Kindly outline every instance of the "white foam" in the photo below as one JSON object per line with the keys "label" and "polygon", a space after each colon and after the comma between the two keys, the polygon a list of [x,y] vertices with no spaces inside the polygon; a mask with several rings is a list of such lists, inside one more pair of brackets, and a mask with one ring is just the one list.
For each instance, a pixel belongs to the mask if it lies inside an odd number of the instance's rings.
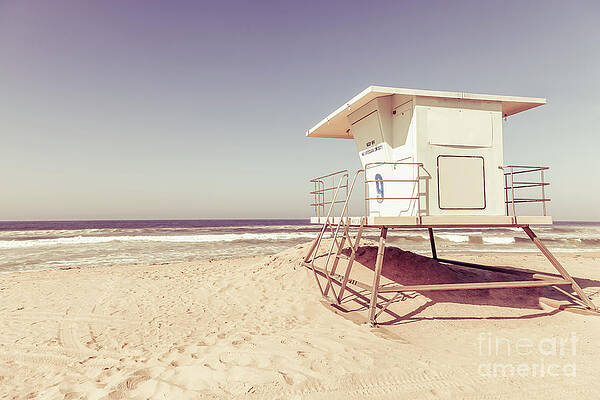
{"label": "white foam", "polygon": [[506,236],[493,236],[489,237],[483,237],[483,241],[484,243],[493,244],[508,244],[515,243],[515,239],[514,237]]}
{"label": "white foam", "polygon": [[469,241],[469,235],[448,234],[439,234],[438,236],[443,239],[448,240],[452,242],[458,243],[467,242]]}
{"label": "white foam", "polygon": [[47,239],[25,240],[0,240],[0,249],[23,248],[45,246],[68,245],[95,244],[113,242],[117,241],[124,242],[159,242],[182,243],[195,243],[228,242],[250,240],[264,241],[269,240],[285,240],[309,238],[313,238],[317,235],[312,232],[276,232],[272,233],[255,233],[225,234],[187,235],[150,236],[81,236]]}

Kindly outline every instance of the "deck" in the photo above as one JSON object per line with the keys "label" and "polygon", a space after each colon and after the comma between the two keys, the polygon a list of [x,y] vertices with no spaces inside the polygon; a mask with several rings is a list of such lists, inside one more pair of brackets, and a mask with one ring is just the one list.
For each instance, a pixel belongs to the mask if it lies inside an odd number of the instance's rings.
{"label": "deck", "polygon": [[[474,215],[440,215],[438,216],[370,216],[366,218],[365,227],[372,227],[419,228],[458,228],[481,227],[520,227],[532,225],[552,225],[552,217],[548,216],[488,216],[484,215],[480,216]],[[349,225],[357,227],[361,225],[361,219],[366,217],[348,217],[343,220],[343,224],[349,221]],[[328,218],[324,217],[311,217],[310,223],[323,225]],[[340,217],[329,217],[330,224],[337,225],[340,221]]]}

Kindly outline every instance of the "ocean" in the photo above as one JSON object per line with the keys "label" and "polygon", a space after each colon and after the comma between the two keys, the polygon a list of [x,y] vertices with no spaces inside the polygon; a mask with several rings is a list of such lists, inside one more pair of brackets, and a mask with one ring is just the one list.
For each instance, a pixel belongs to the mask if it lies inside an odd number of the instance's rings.
{"label": "ocean", "polygon": [[[270,219],[266,220],[184,220],[58,221],[22,222],[0,222],[0,272],[132,264],[157,264],[169,262],[192,261],[209,257],[235,257],[272,254],[298,244],[312,240],[320,228],[315,225],[310,225],[307,220]],[[538,250],[520,229],[476,229],[458,230],[440,229],[436,234],[436,243],[440,252],[497,252],[508,251],[533,252]],[[600,251],[600,222],[556,222],[552,227],[538,227],[533,229],[551,250],[557,252],[581,252]],[[429,255],[429,238],[426,230],[392,230],[388,235],[389,244],[408,250]],[[369,230],[364,236],[375,239],[378,233]]]}

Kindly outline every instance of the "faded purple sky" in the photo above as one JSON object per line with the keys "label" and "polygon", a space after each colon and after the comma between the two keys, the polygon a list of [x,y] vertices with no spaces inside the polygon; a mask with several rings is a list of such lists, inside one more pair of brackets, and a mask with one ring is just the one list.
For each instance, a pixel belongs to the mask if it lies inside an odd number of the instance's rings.
{"label": "faded purple sky", "polygon": [[320,2],[80,1],[44,1],[0,0],[0,170],[2,174],[0,220],[31,219],[309,217],[307,179],[332,170],[359,167],[352,141],[305,139],[304,131],[370,84],[427,89],[547,97],[548,105],[510,118],[505,124],[505,163],[551,165],[551,214],[557,219],[600,220],[598,167],[600,112],[600,2],[585,2],[438,2],[426,1]]}

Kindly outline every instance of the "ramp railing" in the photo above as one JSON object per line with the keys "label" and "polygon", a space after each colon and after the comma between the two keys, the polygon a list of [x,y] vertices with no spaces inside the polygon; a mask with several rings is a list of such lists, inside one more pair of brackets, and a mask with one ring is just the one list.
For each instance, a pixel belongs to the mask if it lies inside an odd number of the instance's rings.
{"label": "ramp railing", "polygon": [[313,196],[313,202],[310,204],[313,209],[313,216],[320,218],[325,216],[326,206],[330,206],[334,209],[336,204],[342,204],[348,196],[348,170],[342,170],[312,179],[308,182],[313,183],[314,190],[309,193]]}
{"label": "ramp railing", "polygon": [[[549,167],[541,166],[527,166],[509,165],[500,167],[504,172],[506,215],[510,216],[512,211],[512,216],[517,216],[517,204],[529,203],[541,203],[542,207],[542,215],[547,216],[547,208],[546,203],[550,201],[546,196],[546,188],[549,184],[545,179],[544,172],[550,169]],[[539,188],[539,194],[534,188]],[[528,192],[522,189],[530,189]]]}

